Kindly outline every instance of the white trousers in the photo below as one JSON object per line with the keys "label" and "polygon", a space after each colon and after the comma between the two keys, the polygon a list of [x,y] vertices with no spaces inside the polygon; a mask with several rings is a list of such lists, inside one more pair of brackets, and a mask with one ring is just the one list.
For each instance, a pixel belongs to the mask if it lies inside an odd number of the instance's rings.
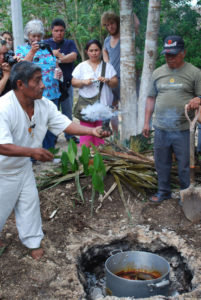
{"label": "white trousers", "polygon": [[40,206],[38,193],[34,176],[31,162],[27,164],[23,172],[13,175],[0,175],[0,230],[1,232],[8,218],[14,209],[15,213],[16,223],[17,228],[21,242],[28,248],[38,248],[44,235],[42,229],[42,225],[40,211]]}

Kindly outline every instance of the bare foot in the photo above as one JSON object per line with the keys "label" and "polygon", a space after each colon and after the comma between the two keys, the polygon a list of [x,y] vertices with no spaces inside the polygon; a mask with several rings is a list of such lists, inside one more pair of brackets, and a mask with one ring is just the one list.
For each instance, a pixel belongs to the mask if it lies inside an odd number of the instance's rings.
{"label": "bare foot", "polygon": [[34,249],[30,251],[30,254],[32,258],[38,260],[42,258],[44,254],[44,250],[41,248],[37,248],[39,249]]}

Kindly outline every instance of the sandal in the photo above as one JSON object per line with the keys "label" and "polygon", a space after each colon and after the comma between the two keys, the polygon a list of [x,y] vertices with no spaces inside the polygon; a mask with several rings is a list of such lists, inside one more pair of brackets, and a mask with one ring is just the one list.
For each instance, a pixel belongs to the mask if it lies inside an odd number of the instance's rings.
{"label": "sandal", "polygon": [[152,202],[155,203],[159,203],[163,202],[163,201],[171,198],[171,195],[162,195],[158,193],[157,193],[153,195],[148,199]]}

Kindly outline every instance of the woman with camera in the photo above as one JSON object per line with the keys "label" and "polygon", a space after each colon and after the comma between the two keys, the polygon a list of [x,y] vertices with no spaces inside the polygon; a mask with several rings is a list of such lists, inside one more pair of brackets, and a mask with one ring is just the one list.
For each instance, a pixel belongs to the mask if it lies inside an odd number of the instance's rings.
{"label": "woman with camera", "polygon": [[[42,95],[50,100],[58,107],[58,100],[60,96],[59,86],[59,82],[54,78],[54,74],[56,67],[56,58],[53,54],[50,47],[42,41],[41,41],[44,35],[44,28],[42,22],[39,20],[30,20],[26,25],[24,31],[24,37],[27,42],[27,45],[18,46],[16,53],[17,57],[19,57],[23,60],[30,61],[40,66],[42,73],[43,81],[45,88]],[[56,140],[56,136],[55,136],[49,131],[48,131],[45,138],[43,142],[43,146],[45,149],[54,148]]]}
{"label": "woman with camera", "polygon": [[2,96],[6,93],[11,90],[9,78],[11,67],[8,62],[5,62],[4,57],[6,53],[7,53],[9,49],[9,45],[7,43],[4,39],[0,37],[0,96]]}

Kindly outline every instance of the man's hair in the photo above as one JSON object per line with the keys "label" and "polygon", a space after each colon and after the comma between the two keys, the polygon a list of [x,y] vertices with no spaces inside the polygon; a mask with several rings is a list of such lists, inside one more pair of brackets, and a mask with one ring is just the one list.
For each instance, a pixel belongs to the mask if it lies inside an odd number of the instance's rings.
{"label": "man's hair", "polygon": [[117,14],[112,11],[107,11],[105,12],[104,12],[101,18],[101,25],[104,26],[109,22],[112,21],[116,22],[118,29],[120,26],[120,18]]}
{"label": "man's hair", "polygon": [[66,24],[65,23],[62,19],[58,18],[57,18],[53,20],[51,26],[52,30],[55,26],[60,26],[64,27],[64,30],[66,28]]}
{"label": "man's hair", "polygon": [[36,19],[33,20],[29,21],[26,25],[24,29],[24,37],[25,41],[28,41],[29,39],[29,34],[40,34],[42,38],[44,35],[44,28],[43,24],[40,20]]}
{"label": "man's hair", "polygon": [[13,66],[11,70],[10,78],[11,88],[15,90],[17,89],[17,81],[20,80],[27,86],[28,84],[28,82],[33,76],[36,71],[41,71],[41,68],[36,64],[29,61],[21,61]]}

